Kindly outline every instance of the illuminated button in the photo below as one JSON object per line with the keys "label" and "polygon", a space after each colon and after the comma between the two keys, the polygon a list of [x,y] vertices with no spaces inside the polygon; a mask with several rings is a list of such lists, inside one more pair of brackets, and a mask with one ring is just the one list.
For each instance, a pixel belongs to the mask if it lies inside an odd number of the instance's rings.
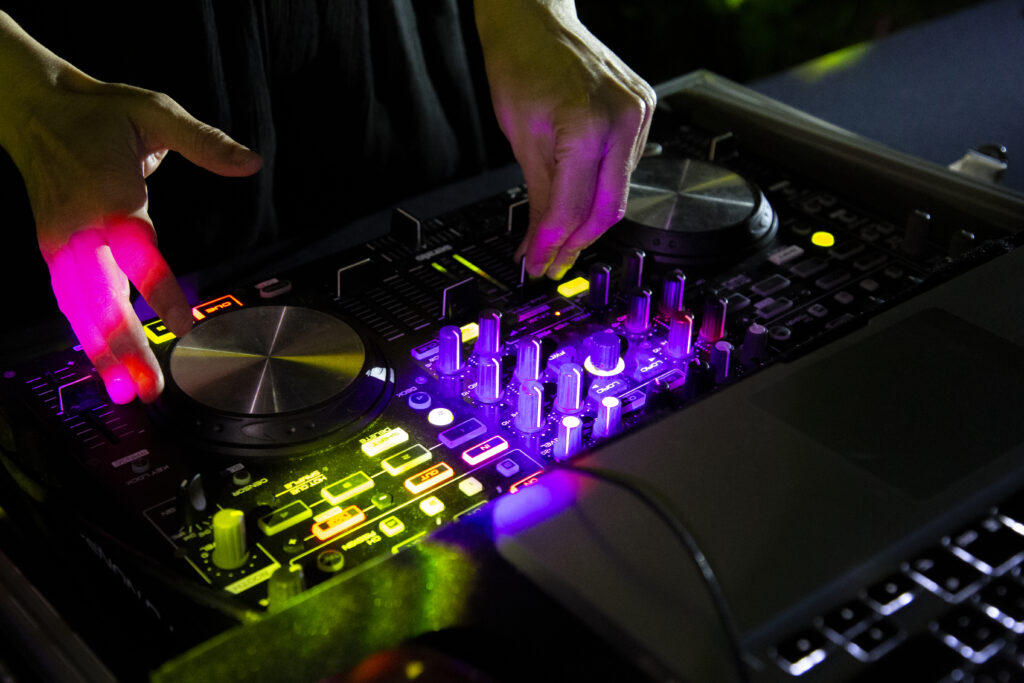
{"label": "illuminated button", "polygon": [[542,474],[543,470],[537,470],[537,471],[518,481],[509,487],[509,493],[514,494],[519,490],[533,485],[539,480],[539,476]]}
{"label": "illuminated button", "polygon": [[379,529],[386,537],[393,537],[405,530],[404,524],[398,517],[392,516],[387,518],[386,518],[379,523]]}
{"label": "illuminated button", "polygon": [[382,462],[383,469],[393,476],[397,476],[413,468],[430,461],[431,457],[431,452],[421,445],[417,444],[399,453],[389,457]]}
{"label": "illuminated button", "polygon": [[365,515],[359,507],[353,505],[345,508],[334,507],[314,517],[316,521],[311,530],[313,535],[321,541],[325,541],[346,531],[362,523],[365,519]]}
{"label": "illuminated button", "polygon": [[511,477],[517,474],[520,470],[520,466],[513,459],[506,459],[497,464],[497,471],[505,477]]}
{"label": "illuminated button", "polygon": [[413,348],[410,353],[414,359],[422,361],[432,357],[438,353],[439,347],[439,342],[434,338],[433,340]]}
{"label": "illuminated button", "polygon": [[420,507],[423,512],[429,516],[435,516],[441,513],[445,508],[443,502],[435,496],[431,496],[426,498],[420,502]]}
{"label": "illuminated button", "polygon": [[415,410],[426,410],[432,405],[432,399],[429,393],[420,391],[412,393],[407,400],[409,407]]}
{"label": "illuminated button", "polygon": [[160,344],[177,338],[166,326],[162,319],[157,319],[147,323],[143,328],[148,339],[155,344]]}
{"label": "illuminated button", "polygon": [[470,497],[479,494],[483,489],[482,483],[474,477],[468,477],[459,482],[459,488],[462,493]]}
{"label": "illuminated button", "polygon": [[363,492],[373,488],[374,484],[373,480],[363,472],[359,471],[322,489],[321,494],[326,501],[333,505],[337,505]]}
{"label": "illuminated button", "polygon": [[475,340],[479,335],[479,327],[477,322],[471,322],[460,327],[461,335],[463,343],[469,342]]}
{"label": "illuminated button", "polygon": [[444,431],[439,434],[439,440],[448,447],[453,449],[476,437],[486,433],[486,428],[484,424],[475,418],[471,418]]}
{"label": "illuminated button", "polygon": [[453,469],[446,463],[439,463],[433,467],[410,477],[404,481],[405,488],[414,494],[418,494],[430,489],[453,477],[454,473]]}
{"label": "illuminated button", "polygon": [[831,247],[835,244],[835,238],[831,233],[824,231],[819,231],[812,234],[811,241],[815,246],[826,248]]}
{"label": "illuminated button", "polygon": [[484,441],[463,452],[462,457],[465,462],[471,466],[479,464],[507,450],[509,446],[508,442],[500,436],[494,436]]}
{"label": "illuminated button", "polygon": [[234,308],[238,308],[243,306],[239,300],[230,295],[227,295],[196,306],[192,308],[193,317],[197,320],[202,320],[210,315]]}
{"label": "illuminated button", "polygon": [[565,282],[559,285],[556,290],[562,297],[571,298],[589,290],[589,281],[583,277],[578,277]]}
{"label": "illuminated button", "polygon": [[436,426],[446,426],[450,424],[454,421],[454,415],[448,408],[435,408],[428,413],[427,419],[430,424]]}
{"label": "illuminated button", "polygon": [[361,448],[364,453],[369,456],[375,456],[400,444],[408,441],[409,435],[402,428],[393,428],[384,433],[374,437],[362,443]]}
{"label": "illuminated button", "polygon": [[268,537],[276,534],[300,522],[312,517],[312,511],[304,502],[297,500],[259,518],[258,526]]}
{"label": "illuminated button", "polygon": [[381,510],[385,510],[392,506],[393,502],[391,494],[384,492],[376,494],[371,498],[371,501],[376,508]]}

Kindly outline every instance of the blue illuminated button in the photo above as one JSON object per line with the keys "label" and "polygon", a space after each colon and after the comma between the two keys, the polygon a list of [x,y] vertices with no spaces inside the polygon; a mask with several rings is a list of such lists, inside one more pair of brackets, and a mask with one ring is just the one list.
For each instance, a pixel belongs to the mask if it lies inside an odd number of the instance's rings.
{"label": "blue illuminated button", "polygon": [[484,441],[463,452],[462,457],[467,464],[474,466],[483,462],[507,450],[509,446],[508,442],[500,436],[494,436]]}
{"label": "blue illuminated button", "polygon": [[439,345],[438,340],[434,339],[419,346],[413,348],[410,353],[414,359],[422,361],[427,359],[437,354],[439,349]]}
{"label": "blue illuminated button", "polygon": [[439,434],[439,440],[448,447],[453,449],[476,437],[485,433],[486,429],[485,425],[475,418],[471,418],[444,431]]}
{"label": "blue illuminated button", "polygon": [[497,470],[503,477],[511,477],[517,474],[520,470],[520,466],[513,459],[506,459],[498,463]]}
{"label": "blue illuminated button", "polygon": [[415,410],[424,410],[429,408],[432,403],[432,397],[426,392],[414,392],[407,398],[409,407]]}

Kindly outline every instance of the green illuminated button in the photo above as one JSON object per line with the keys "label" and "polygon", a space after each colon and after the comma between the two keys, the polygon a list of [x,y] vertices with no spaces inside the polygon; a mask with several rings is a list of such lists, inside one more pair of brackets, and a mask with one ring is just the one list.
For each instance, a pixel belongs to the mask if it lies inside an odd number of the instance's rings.
{"label": "green illuminated button", "polygon": [[397,476],[410,469],[431,460],[431,452],[421,445],[417,444],[399,453],[389,457],[382,462],[383,468],[393,476]]}
{"label": "green illuminated button", "polygon": [[375,507],[381,510],[385,510],[393,505],[393,499],[390,493],[382,492],[373,496],[371,500]]}
{"label": "green illuminated button", "polygon": [[268,536],[276,534],[312,516],[312,511],[303,501],[297,500],[258,519],[258,527]]}
{"label": "green illuminated button", "polygon": [[367,475],[364,472],[360,471],[345,478],[326,487],[321,490],[321,494],[324,499],[333,505],[336,505],[374,487],[374,481]]}
{"label": "green illuminated button", "polygon": [[166,326],[162,319],[157,319],[145,324],[144,329],[146,335],[149,340],[156,344],[160,344],[177,338]]}
{"label": "green illuminated button", "polygon": [[369,456],[375,456],[393,447],[405,442],[409,440],[409,435],[402,428],[394,428],[367,441],[362,443],[361,448],[364,453]]}
{"label": "green illuminated button", "polygon": [[383,534],[391,538],[405,530],[404,524],[398,517],[392,516],[387,518],[386,518],[379,523],[379,528]]}
{"label": "green illuminated button", "polygon": [[443,502],[435,496],[430,496],[420,501],[420,507],[423,512],[429,516],[436,516],[445,509]]}

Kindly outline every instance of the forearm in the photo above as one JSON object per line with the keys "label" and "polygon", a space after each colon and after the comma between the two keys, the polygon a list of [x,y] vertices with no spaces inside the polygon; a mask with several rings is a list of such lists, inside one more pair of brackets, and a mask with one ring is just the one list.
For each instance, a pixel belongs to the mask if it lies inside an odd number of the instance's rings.
{"label": "forearm", "polygon": [[474,15],[480,40],[486,45],[501,38],[512,38],[529,30],[523,23],[534,21],[553,20],[562,24],[578,22],[574,0],[474,0]]}

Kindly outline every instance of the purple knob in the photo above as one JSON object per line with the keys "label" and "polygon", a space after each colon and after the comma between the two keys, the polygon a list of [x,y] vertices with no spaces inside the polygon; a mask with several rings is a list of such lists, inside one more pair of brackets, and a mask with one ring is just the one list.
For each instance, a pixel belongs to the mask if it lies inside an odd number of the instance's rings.
{"label": "purple knob", "polygon": [[515,418],[515,427],[521,431],[531,433],[540,431],[544,427],[543,412],[543,385],[536,381],[522,382],[519,389],[517,407],[517,414]]}
{"label": "purple knob", "polygon": [[462,368],[462,337],[460,328],[456,326],[446,326],[441,328],[438,335],[439,353],[436,367],[439,373],[449,375],[459,372]]}

